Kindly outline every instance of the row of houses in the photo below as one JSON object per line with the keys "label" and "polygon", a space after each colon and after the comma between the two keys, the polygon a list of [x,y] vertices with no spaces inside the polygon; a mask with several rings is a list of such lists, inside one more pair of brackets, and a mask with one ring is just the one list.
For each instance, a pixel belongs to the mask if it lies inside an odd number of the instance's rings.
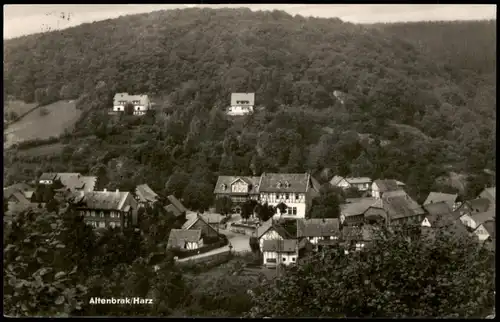
{"label": "row of houses", "polygon": [[[108,112],[111,114],[125,113],[127,105],[133,106],[133,115],[142,116],[152,109],[153,104],[148,95],[144,94],[134,95],[125,92],[123,93],[116,93],[113,98],[113,105]],[[253,112],[255,104],[255,93],[231,93],[231,105],[226,109],[226,114],[232,116],[247,115]]]}

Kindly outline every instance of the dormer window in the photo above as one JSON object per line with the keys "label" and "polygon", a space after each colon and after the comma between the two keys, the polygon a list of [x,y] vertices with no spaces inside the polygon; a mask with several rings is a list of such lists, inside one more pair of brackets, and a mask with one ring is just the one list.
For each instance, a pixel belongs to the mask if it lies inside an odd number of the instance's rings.
{"label": "dormer window", "polygon": [[221,184],[221,188],[222,190],[226,190],[227,189],[227,185],[225,184]]}
{"label": "dormer window", "polygon": [[285,184],[285,188],[289,188],[290,187],[290,183],[287,181],[285,181],[284,186]]}
{"label": "dormer window", "polygon": [[278,182],[276,186],[277,188],[281,188],[282,187],[282,183],[280,182]]}

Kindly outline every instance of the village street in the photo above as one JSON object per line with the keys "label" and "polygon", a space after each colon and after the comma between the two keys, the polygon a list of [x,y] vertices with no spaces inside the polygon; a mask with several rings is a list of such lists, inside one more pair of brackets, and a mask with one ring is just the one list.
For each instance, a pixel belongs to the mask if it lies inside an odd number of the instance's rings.
{"label": "village street", "polygon": [[[204,257],[216,254],[225,252],[230,250],[229,245],[233,246],[232,247],[231,251],[238,253],[244,252],[251,251],[249,243],[250,236],[236,233],[232,232],[228,230],[219,229],[219,233],[224,234],[228,238],[229,244],[223,247],[215,249],[211,251],[198,255],[192,256],[187,258],[179,259],[178,262],[184,262],[190,260]],[[235,222],[241,220],[241,217],[237,214],[233,214],[232,218],[231,218],[227,224],[227,227],[229,227],[231,222]],[[188,220],[194,216],[196,216],[196,212],[188,211],[186,215]]]}

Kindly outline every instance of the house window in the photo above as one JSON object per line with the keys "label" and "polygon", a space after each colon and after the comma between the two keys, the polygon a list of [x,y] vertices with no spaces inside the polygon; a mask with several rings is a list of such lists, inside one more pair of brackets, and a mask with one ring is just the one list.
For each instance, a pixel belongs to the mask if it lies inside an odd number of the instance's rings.
{"label": "house window", "polygon": [[293,257],[291,258],[292,262],[295,262],[297,260],[295,259],[297,258]]}
{"label": "house window", "polygon": [[289,200],[289,193],[286,193],[285,195],[285,199],[288,200]]}
{"label": "house window", "polygon": [[297,207],[293,207],[292,209],[292,213],[293,215],[297,215]]}
{"label": "house window", "polygon": [[118,222],[114,223],[115,225],[115,227],[119,227],[122,225]]}
{"label": "house window", "polygon": [[119,107],[117,107],[117,111],[121,111],[121,108]]}
{"label": "house window", "polygon": [[282,261],[285,262],[286,260],[286,258],[283,258]]}
{"label": "house window", "polygon": [[110,222],[109,225],[109,227],[114,228],[115,227],[115,223],[114,222]]}
{"label": "house window", "polygon": [[276,194],[276,199],[280,199],[280,194]]}
{"label": "house window", "polygon": [[121,217],[120,213],[118,213],[116,214],[117,218],[121,218]]}
{"label": "house window", "polygon": [[101,211],[100,213],[100,217],[103,218],[104,218],[104,212]]}
{"label": "house window", "polygon": [[101,222],[103,221],[99,222],[99,227],[101,228],[105,228],[105,222]]}
{"label": "house window", "polygon": [[292,208],[290,207],[287,208],[287,213],[288,215],[292,215]]}
{"label": "house window", "polygon": [[111,218],[114,218],[115,216],[114,212],[111,212],[110,215]]}
{"label": "house window", "polygon": [[295,194],[295,199],[298,200],[299,200],[299,194]]}

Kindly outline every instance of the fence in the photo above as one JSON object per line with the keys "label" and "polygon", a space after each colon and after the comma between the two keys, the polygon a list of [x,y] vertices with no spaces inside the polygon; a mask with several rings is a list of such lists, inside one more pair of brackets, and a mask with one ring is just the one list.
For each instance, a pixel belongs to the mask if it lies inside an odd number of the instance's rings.
{"label": "fence", "polygon": [[254,236],[256,232],[256,227],[241,224],[233,223],[233,225],[231,225],[230,231],[243,234],[250,236]]}
{"label": "fence", "polygon": [[190,269],[195,270],[206,270],[224,263],[228,261],[232,258],[232,254],[230,250],[223,252],[205,256],[192,259],[182,262],[177,262],[177,265]]}

